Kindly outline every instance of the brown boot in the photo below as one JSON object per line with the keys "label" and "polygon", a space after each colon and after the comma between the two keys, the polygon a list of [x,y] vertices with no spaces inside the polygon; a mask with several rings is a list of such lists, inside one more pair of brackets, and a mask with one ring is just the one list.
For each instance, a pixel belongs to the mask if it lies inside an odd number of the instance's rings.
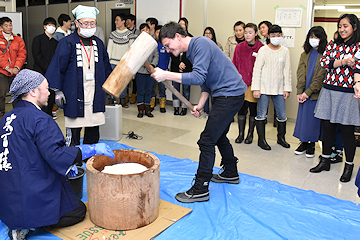
{"label": "brown boot", "polygon": [[150,103],[150,107],[152,112],[153,111],[155,106],[155,101],[156,101],[155,97],[152,97]]}
{"label": "brown boot", "polygon": [[140,118],[142,118],[144,114],[144,106],[146,105],[142,104],[139,104],[137,105],[138,109],[138,113],[137,117]]}
{"label": "brown boot", "polygon": [[126,103],[126,99],[124,98],[120,98],[120,104],[121,104],[123,108],[129,108],[128,104]]}
{"label": "brown boot", "polygon": [[145,104],[145,115],[147,115],[149,117],[154,117],[151,112],[151,108],[150,104]]}
{"label": "brown boot", "polygon": [[165,113],[166,111],[165,107],[166,103],[166,98],[161,98],[160,100],[159,98],[160,106],[160,111],[161,113]]}
{"label": "brown boot", "polygon": [[136,102],[136,95],[138,94],[133,94],[135,93],[131,94],[130,103],[131,104],[135,104]]}
{"label": "brown boot", "polygon": [[129,101],[129,94],[127,94],[125,99],[125,103],[128,103]]}

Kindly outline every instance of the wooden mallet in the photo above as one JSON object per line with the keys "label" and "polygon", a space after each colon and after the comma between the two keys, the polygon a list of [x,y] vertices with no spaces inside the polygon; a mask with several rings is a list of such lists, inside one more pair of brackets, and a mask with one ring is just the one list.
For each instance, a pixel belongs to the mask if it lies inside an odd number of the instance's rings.
{"label": "wooden mallet", "polygon": [[144,64],[149,57],[156,49],[157,52],[157,42],[150,35],[143,31],[137,38],[131,46],[124,55],[120,61],[102,86],[103,90],[114,97],[118,98],[125,88],[129,83],[133,77]]}
{"label": "wooden mallet", "polygon": [[[182,102],[192,111],[193,111],[194,107],[179,91],[172,86],[172,84],[165,80],[166,81],[162,81],[162,82],[177,98]],[[147,69],[150,73],[153,73],[155,70],[153,66],[149,63],[147,62],[144,64]]]}

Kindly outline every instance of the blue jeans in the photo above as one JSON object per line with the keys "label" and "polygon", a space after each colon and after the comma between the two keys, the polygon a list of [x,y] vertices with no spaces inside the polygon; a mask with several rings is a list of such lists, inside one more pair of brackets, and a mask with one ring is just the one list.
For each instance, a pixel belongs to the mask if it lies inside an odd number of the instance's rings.
{"label": "blue jeans", "polygon": [[150,104],[152,88],[153,88],[153,83],[154,79],[148,74],[142,74],[138,73],[136,74],[137,92],[137,103],[139,104],[143,103],[148,104]]}
{"label": "blue jeans", "polygon": [[156,84],[158,84],[158,91],[160,100],[162,98],[166,98],[165,89],[165,85],[161,82],[157,82],[155,79],[154,82],[152,90],[152,95],[150,96],[155,97],[156,97],[156,93],[155,92],[156,88]]}
{"label": "blue jeans", "polygon": [[212,109],[207,120],[205,128],[201,134],[199,139],[197,143],[199,146],[200,151],[199,164],[198,168],[197,173],[201,175],[206,174],[210,174],[212,173],[215,160],[215,145],[217,146],[220,152],[222,159],[229,160],[234,160],[234,154],[232,146],[227,136],[232,119],[242,106],[244,99],[244,95],[233,97],[214,97],[212,103]]}
{"label": "blue jeans", "polygon": [[[128,84],[120,95],[119,98],[126,98],[128,86]],[[117,66],[115,64],[111,64],[112,69],[113,69]]]}
{"label": "blue jeans", "polygon": [[[190,100],[190,86],[192,85],[189,85],[181,84],[182,86],[182,95],[188,100]],[[174,87],[175,88],[180,92],[180,87],[180,83],[174,82],[173,80],[172,84]],[[173,93],[173,100],[178,99]]]}
{"label": "blue jeans", "polygon": [[270,96],[272,100],[274,105],[277,116],[278,121],[282,122],[287,120],[286,115],[286,113],[285,100],[283,95],[269,95],[261,94],[260,98],[257,101],[258,110],[257,113],[256,120],[265,120],[267,117],[267,111],[269,103],[270,98]]}

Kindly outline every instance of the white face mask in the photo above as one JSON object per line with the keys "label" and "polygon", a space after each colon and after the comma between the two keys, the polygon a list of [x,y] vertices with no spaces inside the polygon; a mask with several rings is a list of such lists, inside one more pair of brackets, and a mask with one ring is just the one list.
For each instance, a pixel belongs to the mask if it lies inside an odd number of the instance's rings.
{"label": "white face mask", "polygon": [[50,26],[46,26],[46,32],[47,32],[52,35],[55,31],[57,29],[53,26],[49,25]]}
{"label": "white face mask", "polygon": [[275,46],[281,45],[280,44],[282,41],[282,37],[272,37],[274,38],[270,38],[271,45],[272,44]]}
{"label": "white face mask", "polygon": [[83,36],[87,38],[91,37],[95,34],[96,30],[96,26],[95,28],[85,28],[85,29],[80,27],[80,34]]}
{"label": "white face mask", "polygon": [[309,39],[309,43],[313,49],[314,48],[315,48],[319,46],[319,44],[320,40],[318,39],[311,38]]}

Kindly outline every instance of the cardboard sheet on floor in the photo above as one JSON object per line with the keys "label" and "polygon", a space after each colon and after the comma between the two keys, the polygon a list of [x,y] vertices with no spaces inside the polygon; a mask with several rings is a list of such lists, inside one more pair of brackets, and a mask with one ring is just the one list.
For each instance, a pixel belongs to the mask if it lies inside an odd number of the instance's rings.
{"label": "cardboard sheet on floor", "polygon": [[[170,203],[166,201],[160,200],[159,215],[157,219],[152,223],[146,226],[134,230],[124,231],[117,231],[107,230],[98,226],[91,222],[88,211],[85,218],[85,220],[73,226],[62,228],[54,229],[49,232],[53,234],[64,240],[81,239],[91,239],[95,240],[97,239],[101,240],[105,239],[114,240],[112,239],[137,240],[146,240],[154,238],[156,236],[178,220],[192,211],[191,209],[183,207]],[[86,206],[88,206],[86,201]]]}
{"label": "cardboard sheet on floor", "polygon": [[[157,240],[196,240],[200,239],[205,240],[222,239],[220,240],[248,239],[359,239],[360,233],[360,205],[349,201],[342,200],[326,195],[285,185],[280,183],[240,173],[240,184],[225,184],[209,183],[210,198],[209,202],[187,204],[176,201],[174,197],[179,192],[188,190],[191,186],[192,180],[197,169],[198,162],[187,159],[180,159],[169,156],[154,153],[160,160],[160,199],[181,206],[194,210],[173,224],[155,238]],[[41,229],[31,233],[27,240],[52,240],[60,238]],[[113,149],[128,149],[128,146],[110,141],[100,141],[107,143]],[[8,239],[6,226],[0,222],[0,239]],[[82,200],[87,202],[86,179],[84,179],[84,192]],[[89,240],[91,237],[75,238],[75,240]],[[214,168],[214,173],[218,172],[219,168]],[[120,240],[125,236],[118,236]],[[241,165],[241,156],[238,156],[240,160]]]}

